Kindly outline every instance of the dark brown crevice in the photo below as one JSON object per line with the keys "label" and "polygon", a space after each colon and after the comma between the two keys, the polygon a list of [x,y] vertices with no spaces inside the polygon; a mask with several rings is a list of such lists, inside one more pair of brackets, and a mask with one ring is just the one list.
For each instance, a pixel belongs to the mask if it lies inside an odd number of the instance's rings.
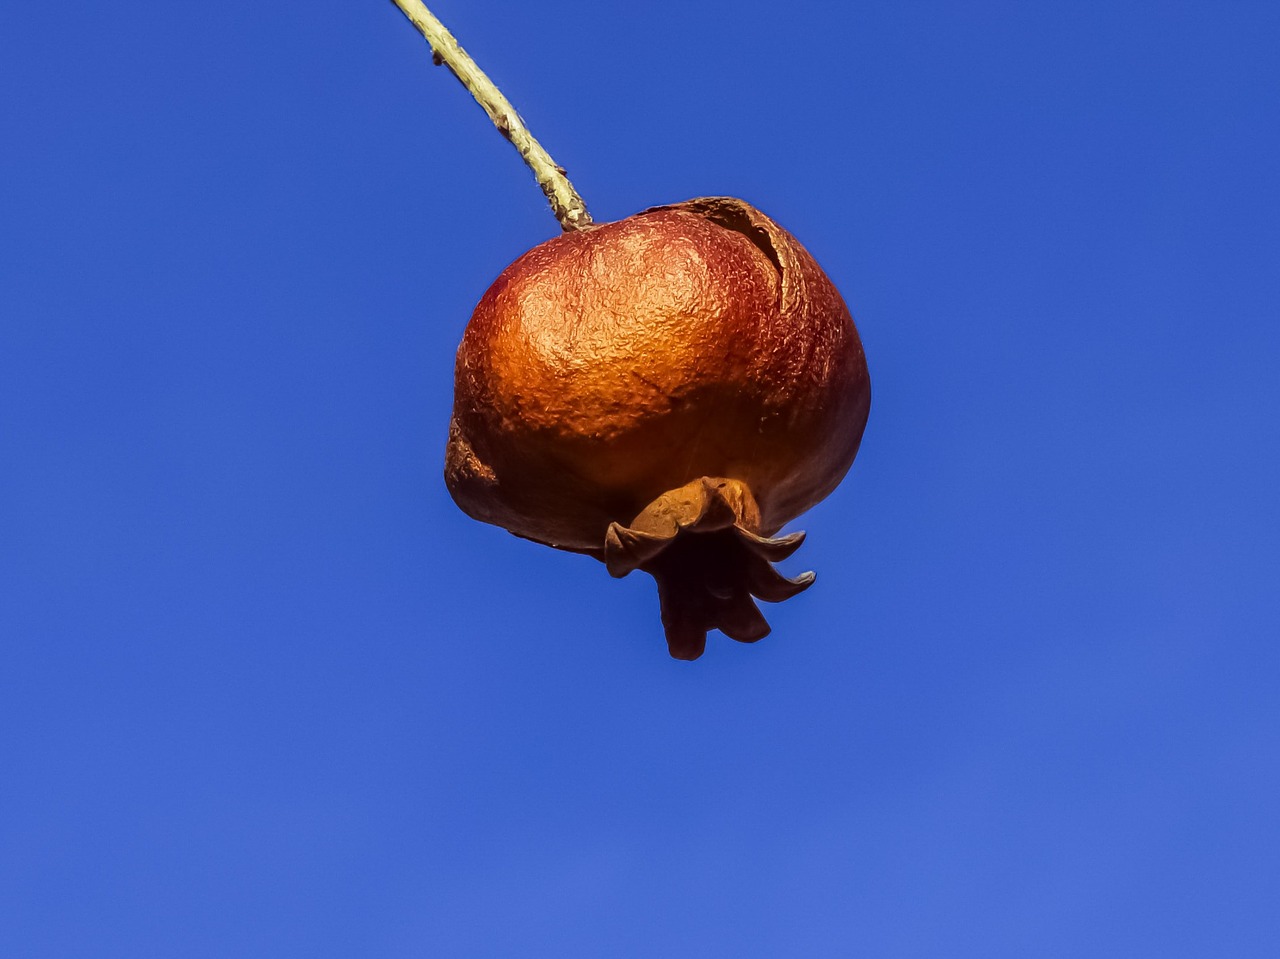
{"label": "dark brown crevice", "polygon": [[678,204],[649,208],[645,213],[670,210],[676,210],[694,213],[721,227],[743,235],[767,257],[778,274],[780,282],[785,278],[785,269],[769,231],[755,221],[742,201],[727,197],[711,197],[691,200]]}

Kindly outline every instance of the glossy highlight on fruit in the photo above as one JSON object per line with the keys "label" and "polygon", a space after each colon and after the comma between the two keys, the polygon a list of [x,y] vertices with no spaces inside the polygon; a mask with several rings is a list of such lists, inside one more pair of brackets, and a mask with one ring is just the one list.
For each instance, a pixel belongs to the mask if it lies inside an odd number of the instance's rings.
{"label": "glossy highlight on fruit", "polygon": [[799,546],[804,534],[774,538],[780,528],[830,493],[844,477],[857,452],[870,406],[869,380],[862,346],[844,300],[808,252],[774,221],[741,199],[703,198],[648,210],[623,220],[565,234],[533,248],[505,269],[477,305],[457,353],[454,408],[446,457],[445,480],[455,501],[468,515],[539,543],[596,556],[618,577],[640,568],[656,577],[670,654],[688,660],[702,654],[708,629],[751,643],[770,631],[752,597],[777,603],[810,585],[813,574],[786,580],[771,567]]}

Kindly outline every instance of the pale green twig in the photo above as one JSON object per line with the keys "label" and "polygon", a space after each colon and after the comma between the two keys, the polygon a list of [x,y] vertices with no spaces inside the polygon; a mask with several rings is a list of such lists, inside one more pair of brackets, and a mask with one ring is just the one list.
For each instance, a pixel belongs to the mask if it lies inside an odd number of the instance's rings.
{"label": "pale green twig", "polygon": [[452,35],[420,0],[391,0],[431,45],[434,61],[449,68],[485,111],[499,131],[515,147],[534,174],[564,231],[583,229],[593,222],[581,198],[568,180],[564,169],[556,164],[547,152],[530,133],[510,103],[463,49]]}

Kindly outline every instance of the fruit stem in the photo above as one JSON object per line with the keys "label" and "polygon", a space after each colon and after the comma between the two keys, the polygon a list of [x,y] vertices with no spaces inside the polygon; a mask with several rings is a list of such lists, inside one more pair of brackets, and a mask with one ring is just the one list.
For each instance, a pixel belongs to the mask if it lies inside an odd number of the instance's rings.
{"label": "fruit stem", "polygon": [[486,112],[501,134],[515,147],[534,174],[563,230],[567,232],[583,229],[591,225],[592,221],[584,202],[567,178],[565,169],[559,166],[531,134],[511,104],[464,50],[444,25],[418,0],[391,0],[428,42],[436,65],[446,65]]}

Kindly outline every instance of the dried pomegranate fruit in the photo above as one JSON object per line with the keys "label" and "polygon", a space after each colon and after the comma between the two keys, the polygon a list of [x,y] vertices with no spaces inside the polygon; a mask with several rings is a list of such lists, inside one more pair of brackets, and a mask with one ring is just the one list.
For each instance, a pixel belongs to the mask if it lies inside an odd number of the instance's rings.
{"label": "dried pomegranate fruit", "polygon": [[621,221],[576,229],[530,250],[505,269],[479,302],[459,347],[445,475],[450,494],[467,514],[547,545],[597,556],[616,577],[640,568],[656,577],[670,652],[676,658],[698,658],[713,627],[739,641],[756,641],[770,631],[752,597],[776,603],[809,586],[813,575],[787,580],[771,567],[798,547],[804,534],[772,538],[781,527],[833,491],[854,461],[869,410],[869,381],[861,342],[840,294],[806,250],[774,221],[741,199],[705,198],[648,210]]}
{"label": "dried pomegranate fruit", "polygon": [[640,568],[656,577],[669,649],[676,658],[697,659],[711,628],[748,643],[770,631],[752,597],[779,602],[811,585],[812,573],[788,580],[771,567],[799,547],[803,533],[774,538],[779,528],[834,490],[855,458],[869,409],[869,383],[860,337],[838,292],[806,250],[773,220],[740,199],[704,198],[652,209],[618,222],[596,226],[565,172],[533,137],[514,108],[420,0],[392,0],[430,44],[434,62],[448,66],[528,164],[566,234],[531,250],[505,269],[478,304],[459,347],[445,477],[453,498],[467,514],[538,542],[599,557],[615,577]]}

